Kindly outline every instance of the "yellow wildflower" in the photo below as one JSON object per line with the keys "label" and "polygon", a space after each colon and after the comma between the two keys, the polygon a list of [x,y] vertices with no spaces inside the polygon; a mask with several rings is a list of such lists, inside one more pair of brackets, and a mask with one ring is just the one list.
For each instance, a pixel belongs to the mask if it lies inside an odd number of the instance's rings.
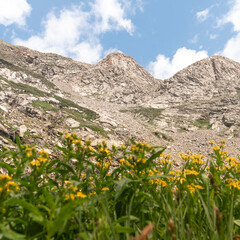
{"label": "yellow wildflower", "polygon": [[215,146],[211,149],[214,151],[219,151],[220,149],[220,147],[219,146]]}
{"label": "yellow wildflower", "polygon": [[84,194],[80,191],[76,193],[76,197],[83,198],[87,198],[87,195]]}
{"label": "yellow wildflower", "polygon": [[37,160],[34,160],[29,163],[33,166],[39,167],[41,164],[41,162]]}
{"label": "yellow wildflower", "polygon": [[199,175],[199,173],[197,171],[193,170],[185,169],[184,172],[185,175]]}
{"label": "yellow wildflower", "polygon": [[66,195],[64,200],[67,201],[68,200],[72,200],[72,202],[75,198],[75,195],[73,194],[70,194]]}

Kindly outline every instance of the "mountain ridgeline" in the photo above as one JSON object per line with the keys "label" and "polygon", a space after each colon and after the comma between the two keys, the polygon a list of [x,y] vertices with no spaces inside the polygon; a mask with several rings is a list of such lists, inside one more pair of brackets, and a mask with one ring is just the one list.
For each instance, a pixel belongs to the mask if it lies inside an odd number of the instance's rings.
{"label": "mountain ridgeline", "polygon": [[83,140],[89,138],[96,142],[104,138],[110,143],[119,145],[131,138],[140,141],[146,141],[156,145],[168,145],[168,151],[175,155],[180,151],[191,150],[205,153],[209,147],[207,141],[212,140],[227,139],[230,150],[240,153],[240,117],[240,64],[225,57],[215,56],[199,61],[189,66],[168,79],[162,80],[156,79],[142,67],[132,58],[121,53],[112,53],[95,65],[78,62],[71,59],[54,54],[37,52],[24,47],[15,46],[0,40],[0,109],[1,113],[0,126],[0,144],[14,147],[16,135],[20,136],[23,143],[32,143],[50,148],[54,145],[59,144],[59,132],[64,130],[73,131],[80,135]]}

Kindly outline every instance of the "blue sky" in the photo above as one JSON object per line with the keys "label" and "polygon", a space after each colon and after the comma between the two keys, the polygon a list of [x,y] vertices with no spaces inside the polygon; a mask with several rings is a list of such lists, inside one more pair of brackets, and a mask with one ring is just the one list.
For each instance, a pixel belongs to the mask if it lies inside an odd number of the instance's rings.
{"label": "blue sky", "polygon": [[178,71],[192,63],[203,58],[217,54],[225,56],[240,62],[240,0],[186,0],[182,1],[176,0],[62,0],[43,0],[39,1],[33,0],[0,0],[0,38],[7,42],[28,47],[43,52],[52,52],[84,62],[94,64],[104,58],[108,53],[120,51],[133,57],[139,64],[143,66],[156,77],[162,79],[170,77]]}

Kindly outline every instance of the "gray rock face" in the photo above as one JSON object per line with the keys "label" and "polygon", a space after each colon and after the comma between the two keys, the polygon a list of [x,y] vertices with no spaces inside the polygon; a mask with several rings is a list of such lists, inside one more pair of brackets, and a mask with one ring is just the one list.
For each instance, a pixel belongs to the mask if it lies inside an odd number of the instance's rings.
{"label": "gray rock face", "polygon": [[[182,147],[181,151],[196,147],[207,148],[206,141],[223,138],[234,139],[230,144],[236,152],[240,153],[240,138],[240,64],[224,57],[214,56],[197,62],[179,72],[169,79],[163,80],[156,79],[152,76],[132,58],[121,53],[110,54],[96,65],[92,65],[75,61],[55,54],[45,54],[22,47],[9,44],[0,40],[0,104],[4,109],[0,108],[2,116],[0,128],[1,142],[6,138],[15,139],[15,135],[20,134],[23,142],[50,146],[59,143],[59,131],[64,130],[74,131],[81,135],[83,139],[91,138],[96,141],[107,138],[109,142],[120,143],[130,138],[142,141],[147,141],[156,145],[169,145],[168,149],[175,153]],[[195,144],[198,136],[199,144]]]}
{"label": "gray rock face", "polygon": [[240,64],[224,57],[214,56],[209,58],[199,61],[193,64],[174,75],[172,78],[162,81],[158,91],[159,96],[157,98],[149,100],[153,104],[163,105],[174,104],[172,103],[178,104],[191,101],[206,100],[210,100],[219,97],[227,96],[228,97],[232,96],[237,95],[239,89],[240,83]]}

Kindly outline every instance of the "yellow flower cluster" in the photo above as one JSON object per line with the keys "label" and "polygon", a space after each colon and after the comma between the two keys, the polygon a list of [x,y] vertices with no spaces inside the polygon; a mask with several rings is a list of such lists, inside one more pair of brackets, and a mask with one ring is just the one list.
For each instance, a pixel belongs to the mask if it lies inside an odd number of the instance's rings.
{"label": "yellow flower cluster", "polygon": [[19,187],[17,183],[13,181],[11,177],[7,175],[0,174],[0,195],[1,197],[5,195],[5,196],[11,192],[16,191],[20,190],[19,189]]}
{"label": "yellow flower cluster", "polygon": [[227,153],[228,152],[224,151],[225,146],[226,147],[225,143],[227,143],[223,140],[220,140],[217,145],[213,146],[215,144],[217,144],[213,141],[209,141],[209,142],[212,146],[212,149],[210,149],[216,153],[220,154],[220,155],[222,159],[226,157],[227,157]]}
{"label": "yellow flower cluster", "polygon": [[172,164],[172,160],[171,162],[170,159],[171,155],[169,154],[167,155],[163,153],[159,156],[161,157],[158,159],[158,163],[161,164],[165,165],[166,164]]}
{"label": "yellow flower cluster", "polygon": [[49,160],[46,158],[39,157],[39,158],[36,159],[38,160],[34,160],[30,162],[31,165],[37,167],[37,168],[41,166],[41,164]]}
{"label": "yellow flower cluster", "polygon": [[187,160],[191,161],[192,164],[200,165],[204,165],[205,163],[206,162],[202,159],[206,157],[205,156],[200,154],[196,154],[192,155],[193,154],[189,151],[187,151],[187,155],[184,155],[184,153],[179,153],[179,154],[181,158],[182,159],[186,161],[189,161]]}
{"label": "yellow flower cluster", "polygon": [[229,186],[230,189],[234,188],[238,190],[240,190],[240,181],[235,180],[235,179],[230,178],[225,181],[229,184],[226,185]]}
{"label": "yellow flower cluster", "polygon": [[112,161],[106,161],[104,164],[102,161],[98,161],[97,164],[100,168],[104,170],[105,169],[109,169],[109,167],[113,164]]}
{"label": "yellow flower cluster", "polygon": [[146,163],[146,159],[141,157],[139,158],[137,158],[137,163],[141,163],[145,164]]}
{"label": "yellow flower cluster", "polygon": [[195,175],[196,176],[200,174],[196,171],[195,170],[185,169],[184,172],[185,175]]}
{"label": "yellow flower cluster", "polygon": [[110,151],[105,147],[101,147],[98,151],[99,151],[99,153],[105,156],[109,156],[110,155]]}
{"label": "yellow flower cluster", "polygon": [[226,163],[229,164],[229,168],[234,168],[239,171],[240,171],[240,161],[233,157],[227,157],[225,160]]}
{"label": "yellow flower cluster", "polygon": [[131,146],[131,151],[134,152],[150,151],[152,148],[152,146],[150,144],[142,142],[137,142],[139,143],[133,144]]}
{"label": "yellow flower cluster", "polygon": [[44,149],[42,150],[38,153],[39,155],[39,156],[36,160],[32,160],[30,163],[31,166],[34,167],[39,168],[42,164],[43,163],[48,161],[49,159],[49,153],[45,150]]}
{"label": "yellow flower cluster", "polygon": [[73,185],[71,182],[71,181],[66,180],[65,183],[67,186],[67,190],[71,192],[70,193],[65,195],[65,199],[64,199],[65,201],[69,200],[73,200],[72,201],[76,199],[77,198],[87,198],[87,195],[82,193],[83,192],[79,191],[78,187]]}
{"label": "yellow flower cluster", "polygon": [[125,159],[120,159],[119,161],[121,165],[124,165],[130,168],[134,169],[135,168],[137,164],[136,163],[135,157],[133,156],[131,156]]}
{"label": "yellow flower cluster", "polygon": [[72,200],[73,201],[77,198],[87,198],[87,195],[83,194],[80,190],[79,192],[77,192],[74,194],[72,193],[65,195],[65,200],[64,198],[65,201]]}
{"label": "yellow flower cluster", "polygon": [[156,184],[163,188],[167,187],[168,185],[166,181],[159,179],[155,178],[157,179],[154,179],[150,180],[151,185],[152,184]]}
{"label": "yellow flower cluster", "polygon": [[191,194],[195,193],[195,192],[198,188],[200,190],[204,189],[202,186],[193,184],[192,182],[191,185],[187,185],[188,188]]}
{"label": "yellow flower cluster", "polygon": [[30,158],[31,156],[32,158],[33,154],[34,149],[30,147],[26,147],[25,150],[26,156]]}

